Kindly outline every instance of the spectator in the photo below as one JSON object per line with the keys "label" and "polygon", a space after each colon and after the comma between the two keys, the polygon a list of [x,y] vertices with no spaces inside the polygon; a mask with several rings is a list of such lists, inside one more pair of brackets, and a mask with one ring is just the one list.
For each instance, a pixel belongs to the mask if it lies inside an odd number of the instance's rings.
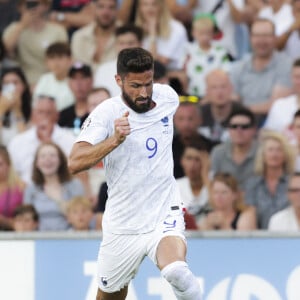
{"label": "spectator", "polygon": [[81,28],[74,33],[71,40],[71,47],[73,56],[76,61],[80,61],[93,67],[94,72],[98,66],[103,63],[116,58],[115,39],[115,28],[117,24],[117,0],[95,0],[95,16],[93,22]]}
{"label": "spectator", "polygon": [[86,197],[82,196],[76,196],[71,199],[68,203],[66,210],[67,219],[70,225],[71,225],[71,229],[77,231],[87,231],[91,229],[91,224],[93,217],[93,212],[92,203]]}
{"label": "spectator", "polygon": [[168,71],[181,70],[183,66],[181,62],[184,54],[184,49],[188,39],[186,30],[180,22],[172,18],[171,13],[166,3],[166,0],[139,0],[138,2],[136,18],[135,24],[143,28],[144,34],[143,47],[151,52],[155,59],[166,65]]}
{"label": "spectator", "polygon": [[229,76],[224,70],[217,69],[208,73],[206,77],[206,85],[207,89],[205,98],[207,99],[207,103],[204,103],[201,107],[202,121],[200,129],[201,133],[212,141],[216,143],[224,142],[229,136],[227,128],[228,126],[228,118],[231,113],[241,108],[241,104],[239,102],[232,100],[232,95],[233,91]]}
{"label": "spectator", "polygon": [[12,166],[10,157],[8,152],[5,146],[0,145],[0,183],[1,187],[0,196],[0,230],[13,230],[13,213],[16,208],[22,203],[23,199],[23,193],[24,185],[17,175],[16,175]]}
{"label": "spectator", "polygon": [[223,173],[228,173],[237,179],[241,189],[243,190],[246,179],[253,174],[254,163],[257,147],[257,143],[255,137],[256,133],[255,118],[252,112],[245,108],[241,108],[233,112],[232,112],[228,119],[228,126],[230,139],[219,145],[214,148],[211,154],[211,168],[212,174]]}
{"label": "spectator", "polygon": [[14,230],[17,232],[22,232],[35,231],[38,229],[39,223],[39,216],[34,206],[30,204],[22,204],[16,208],[14,212],[14,220],[13,222],[14,226]]}
{"label": "spectator", "polygon": [[291,4],[284,0],[268,0],[268,5],[267,5],[261,9],[258,13],[258,17],[267,19],[274,23],[276,36],[279,36],[288,30],[293,23],[294,21],[294,17],[292,12],[292,8]]}
{"label": "spectator", "polygon": [[231,71],[231,78],[235,91],[243,104],[247,106],[256,114],[265,116],[275,99],[285,96],[290,92],[290,74],[292,62],[286,55],[275,51],[275,28],[271,21],[264,19],[256,19],[251,26],[251,44],[253,52],[232,66]]}
{"label": "spectator", "polygon": [[68,43],[60,42],[56,42],[48,47],[45,54],[46,58],[46,63],[50,72],[47,73],[41,76],[34,90],[34,95],[35,99],[38,95],[47,95],[51,96],[56,99],[56,105],[58,110],[60,111],[65,108],[74,103],[74,96],[69,86],[68,81],[68,73],[71,66],[71,52],[70,47]]}
{"label": "spectator", "polygon": [[186,207],[186,212],[190,214],[195,220],[198,225],[200,221],[207,212],[208,208],[207,206],[208,198],[207,179],[208,167],[209,169],[208,155],[206,151],[203,151],[201,144],[194,141],[190,144],[186,146],[182,154],[181,163],[185,176],[176,180],[185,209]]}
{"label": "spectator", "polygon": [[75,103],[62,110],[59,115],[58,124],[62,127],[71,128],[75,136],[78,134],[83,123],[89,114],[88,109],[87,101],[88,95],[92,89],[92,85],[93,81],[92,72],[91,68],[87,65],[80,63],[75,63],[69,71],[69,83],[71,90],[74,95],[75,99]]}
{"label": "spectator", "polygon": [[200,230],[252,230],[256,229],[256,221],[255,210],[252,208],[248,208],[244,203],[242,194],[237,181],[233,176],[225,173],[220,173],[215,175],[211,182],[210,189],[210,203],[212,207],[212,211],[208,213],[207,217],[203,219],[202,223],[200,225]]}
{"label": "spectator", "polygon": [[215,19],[213,15],[200,13],[202,14],[197,14],[192,23],[192,34],[194,42],[187,44],[186,51],[185,68],[188,78],[188,93],[203,98],[206,92],[205,77],[211,71],[218,68],[228,71],[230,67],[229,56],[226,49],[221,46],[215,46],[212,42],[217,27]]}
{"label": "spectator", "polygon": [[3,35],[3,41],[9,55],[15,56],[21,67],[25,73],[30,85],[35,85],[41,75],[46,72],[46,67],[44,59],[45,49],[51,44],[57,41],[67,41],[68,39],[66,29],[60,25],[55,24],[47,20],[46,13],[49,8],[51,1],[47,0],[29,1],[21,0],[19,6],[20,4],[21,17],[20,21],[14,22],[7,27]]}
{"label": "spectator", "polygon": [[287,193],[287,197],[289,201],[289,205],[284,209],[279,211],[271,216],[268,226],[268,229],[272,231],[280,231],[291,232],[300,230],[300,225],[299,227],[300,221],[300,173],[294,173],[289,179]]}
{"label": "spectator", "polygon": [[179,178],[185,176],[180,162],[185,146],[196,140],[202,144],[202,149],[205,151],[210,152],[213,146],[213,144],[210,140],[198,133],[198,129],[201,123],[201,118],[200,111],[198,103],[198,98],[189,96],[180,96],[180,104],[175,114],[174,119],[174,126],[176,132],[173,139],[172,150],[173,148],[174,170],[174,174],[175,178]]}
{"label": "spectator", "polygon": [[295,113],[300,107],[300,58],[294,62],[291,73],[292,87],[293,94],[287,97],[282,98],[275,101],[272,105],[267,117],[264,127],[267,129],[279,131],[283,132],[291,123],[293,119]]}
{"label": "spectator", "polygon": [[49,16],[51,21],[57,22],[65,26],[69,33],[70,38],[74,32],[81,27],[89,24],[94,17],[95,6],[93,5],[92,0],[53,0],[52,3],[51,11]]}
{"label": "spectator", "polygon": [[91,113],[94,108],[105,100],[111,97],[110,93],[109,92],[106,88],[102,87],[98,87],[91,90],[88,96],[87,100],[88,108],[88,112]]}
{"label": "spectator", "polygon": [[30,88],[28,84],[24,74],[19,67],[12,67],[4,70],[1,76],[0,84],[1,88],[0,103],[0,118],[1,140],[2,144],[7,145],[15,135],[24,131],[27,127],[30,119],[31,111],[31,95]]}
{"label": "spectator", "polygon": [[77,179],[72,179],[67,166],[67,158],[61,149],[55,144],[51,142],[47,142],[39,145],[34,158],[32,176],[32,183],[26,187],[24,195],[24,203],[31,204],[35,207],[40,217],[39,224],[39,230],[46,231],[66,230],[68,227],[68,223],[65,215],[67,203],[75,196],[84,196],[84,190],[81,182]]}
{"label": "spectator", "polygon": [[255,175],[249,178],[246,183],[245,193],[245,197],[247,204],[255,207],[259,229],[267,229],[270,217],[275,213],[287,207],[288,203],[286,192],[288,185],[288,177],[294,170],[294,157],[293,152],[286,139],[279,133],[270,131],[263,134],[259,148],[256,155],[255,164]]}
{"label": "spectator", "polygon": [[58,116],[58,112],[56,108],[55,99],[45,96],[40,96],[34,104],[32,118],[33,126],[22,133],[15,136],[8,145],[8,149],[15,169],[18,174],[24,182],[29,183],[31,182],[31,178],[34,155],[40,143],[52,141],[59,145],[63,150],[66,155],[68,155],[74,142],[74,136],[57,125]]}
{"label": "spectator", "polygon": [[[116,96],[120,94],[120,88],[114,79],[117,72],[116,68],[117,62],[117,58],[116,58],[108,62],[101,64],[97,69],[95,73],[94,82],[94,87],[106,87],[109,91],[112,96]],[[115,32],[116,40],[116,49],[117,53],[126,48],[135,47],[141,47],[142,43],[143,35],[143,30],[139,27],[132,24],[128,24],[123,26],[117,27]]]}
{"label": "spectator", "polygon": [[299,34],[300,26],[300,1],[298,0],[294,0],[292,1],[293,11],[294,21],[289,28],[289,29],[277,38],[277,46],[279,50],[283,50],[284,48],[284,51],[287,55],[293,59],[295,59],[299,58],[299,52],[298,50],[300,46],[300,38]]}

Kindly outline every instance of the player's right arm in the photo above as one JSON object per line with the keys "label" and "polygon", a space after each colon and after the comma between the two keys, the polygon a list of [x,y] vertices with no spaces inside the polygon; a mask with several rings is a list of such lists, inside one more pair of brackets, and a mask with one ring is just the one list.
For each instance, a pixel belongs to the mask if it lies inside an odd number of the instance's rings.
{"label": "player's right arm", "polygon": [[68,166],[72,174],[76,174],[77,173],[88,169],[93,166],[99,162],[108,154],[121,144],[126,138],[126,136],[130,134],[130,126],[128,120],[129,111],[127,112],[120,118],[115,120],[114,124],[115,130],[114,134],[103,141],[94,145],[90,144],[91,143],[81,141],[74,144],[70,154],[68,162]]}

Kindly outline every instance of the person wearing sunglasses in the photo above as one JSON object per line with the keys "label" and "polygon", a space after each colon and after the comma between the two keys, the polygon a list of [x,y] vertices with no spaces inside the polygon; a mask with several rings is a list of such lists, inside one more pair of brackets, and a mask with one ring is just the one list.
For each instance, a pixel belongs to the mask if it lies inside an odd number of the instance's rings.
{"label": "person wearing sunglasses", "polygon": [[275,231],[300,231],[300,173],[295,173],[290,177],[288,185],[287,195],[290,205],[286,208],[274,214],[269,221],[268,230]]}
{"label": "person wearing sunglasses", "polygon": [[254,159],[255,157],[257,146],[256,137],[256,123],[254,114],[247,108],[241,108],[233,112],[232,112],[228,119],[229,140],[228,140],[214,148],[211,155],[211,173],[214,174],[221,172],[229,173],[237,179],[240,186],[243,189],[246,179],[253,174]]}

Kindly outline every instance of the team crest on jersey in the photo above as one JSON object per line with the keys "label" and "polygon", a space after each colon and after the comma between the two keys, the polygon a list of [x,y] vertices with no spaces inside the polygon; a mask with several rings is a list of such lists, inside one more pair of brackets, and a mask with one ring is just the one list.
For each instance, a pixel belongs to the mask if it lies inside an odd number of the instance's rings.
{"label": "team crest on jersey", "polygon": [[91,118],[90,117],[86,118],[86,119],[82,125],[81,130],[83,130],[90,126],[91,122]]}
{"label": "team crest on jersey", "polygon": [[169,120],[168,116],[165,116],[165,117],[161,119],[161,121],[163,125],[164,128],[163,131],[164,134],[169,134]]}

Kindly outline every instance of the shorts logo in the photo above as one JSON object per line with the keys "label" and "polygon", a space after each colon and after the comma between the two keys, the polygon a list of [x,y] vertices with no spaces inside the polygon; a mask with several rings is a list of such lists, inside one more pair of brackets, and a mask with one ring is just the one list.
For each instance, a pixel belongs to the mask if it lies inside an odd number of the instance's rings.
{"label": "shorts logo", "polygon": [[103,286],[107,286],[108,282],[107,281],[107,277],[101,277],[101,282]]}

